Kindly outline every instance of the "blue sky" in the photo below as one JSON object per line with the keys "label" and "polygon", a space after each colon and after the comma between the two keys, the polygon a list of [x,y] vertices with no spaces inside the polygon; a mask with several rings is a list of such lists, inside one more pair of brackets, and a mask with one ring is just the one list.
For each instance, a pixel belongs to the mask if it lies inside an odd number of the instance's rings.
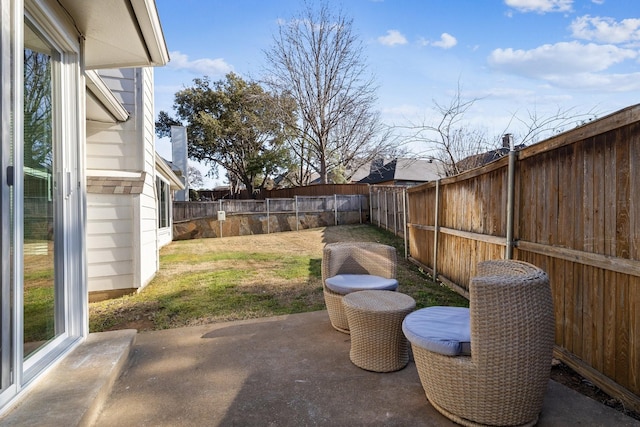
{"label": "blue sky", "polygon": [[[551,116],[560,109],[572,109],[577,113],[592,111],[601,116],[640,102],[640,8],[634,0],[331,0],[329,4],[353,19],[353,29],[362,42],[367,63],[379,86],[378,106],[385,124],[398,126],[423,122],[432,123],[436,116],[433,110],[434,101],[447,105],[459,86],[463,98],[478,100],[465,116],[469,126],[481,128],[492,137],[505,131],[518,132],[507,126],[514,114],[524,118],[532,110],[541,116]],[[155,69],[155,110],[171,112],[174,93],[192,84],[192,79],[206,75],[217,81],[231,70],[245,78],[260,78],[264,73],[265,51],[271,47],[279,24],[295,16],[304,7],[302,0],[155,0],[171,58],[169,65]],[[158,141],[158,153],[170,157],[167,141]],[[207,181],[205,187],[222,183],[222,179]],[[422,152],[429,147],[415,147]]]}

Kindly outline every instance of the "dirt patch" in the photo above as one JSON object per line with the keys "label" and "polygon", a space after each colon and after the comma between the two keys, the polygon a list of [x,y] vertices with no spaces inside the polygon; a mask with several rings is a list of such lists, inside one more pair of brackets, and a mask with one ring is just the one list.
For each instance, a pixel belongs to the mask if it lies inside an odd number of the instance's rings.
{"label": "dirt patch", "polygon": [[640,413],[628,409],[617,399],[613,398],[604,392],[592,383],[574,371],[566,365],[554,359],[554,361],[551,372],[551,379],[568,387],[584,395],[631,417],[640,421]]}

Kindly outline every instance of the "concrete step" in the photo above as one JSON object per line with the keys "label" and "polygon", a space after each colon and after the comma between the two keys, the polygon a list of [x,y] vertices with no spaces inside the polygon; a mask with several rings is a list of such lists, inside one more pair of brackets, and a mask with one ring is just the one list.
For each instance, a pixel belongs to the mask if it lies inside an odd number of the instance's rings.
{"label": "concrete step", "polygon": [[113,385],[127,366],[130,352],[136,337],[136,330],[120,330],[116,331],[89,334],[88,338],[71,352],[56,366],[33,385],[11,410],[0,418],[0,426],[89,426],[94,423],[105,401],[111,392]]}

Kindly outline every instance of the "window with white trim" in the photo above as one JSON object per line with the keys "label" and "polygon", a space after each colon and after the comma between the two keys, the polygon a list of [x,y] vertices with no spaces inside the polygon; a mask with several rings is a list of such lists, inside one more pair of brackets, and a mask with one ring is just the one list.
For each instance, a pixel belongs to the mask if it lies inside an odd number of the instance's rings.
{"label": "window with white trim", "polygon": [[166,228],[170,226],[170,188],[169,183],[165,181],[159,177],[157,177],[156,184],[157,199],[158,209],[158,228]]}

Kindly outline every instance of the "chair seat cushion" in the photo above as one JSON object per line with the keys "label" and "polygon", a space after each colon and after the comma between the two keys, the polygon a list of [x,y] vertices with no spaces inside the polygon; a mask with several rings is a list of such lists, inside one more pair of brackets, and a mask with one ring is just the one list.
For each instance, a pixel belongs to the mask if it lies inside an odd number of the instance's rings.
{"label": "chair seat cushion", "polygon": [[427,350],[449,356],[466,355],[471,355],[470,334],[470,317],[468,308],[458,307],[447,307],[433,306],[414,311],[405,318],[402,325],[404,334],[411,343]]}
{"label": "chair seat cushion", "polygon": [[396,290],[398,286],[398,281],[395,279],[388,279],[380,276],[361,274],[340,274],[326,279],[325,281],[327,288],[337,293],[344,295],[355,291],[366,290]]}

